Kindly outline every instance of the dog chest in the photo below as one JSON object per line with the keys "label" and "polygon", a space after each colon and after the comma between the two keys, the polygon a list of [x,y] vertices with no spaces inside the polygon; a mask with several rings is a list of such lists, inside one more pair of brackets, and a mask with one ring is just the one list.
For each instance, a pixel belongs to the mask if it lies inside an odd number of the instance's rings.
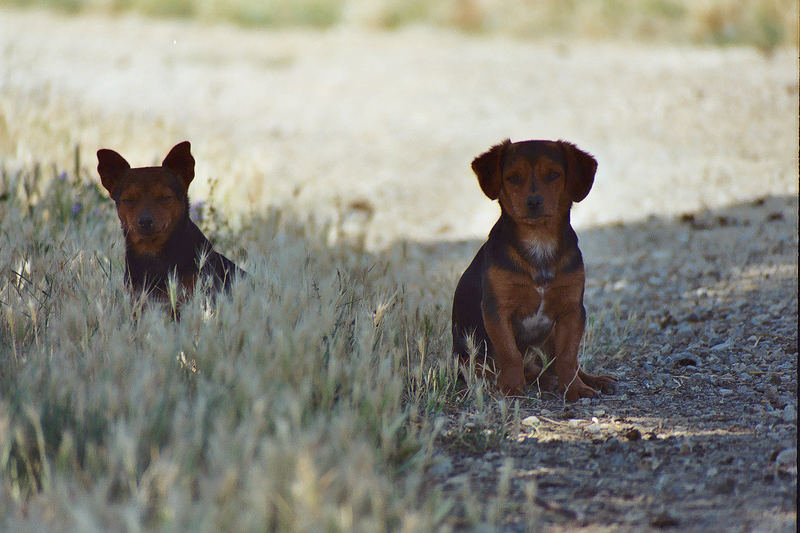
{"label": "dog chest", "polygon": [[538,295],[538,303],[532,313],[521,313],[515,322],[516,337],[519,343],[526,344],[542,342],[549,334],[553,327],[554,323],[546,311],[545,305],[544,289],[537,289]]}

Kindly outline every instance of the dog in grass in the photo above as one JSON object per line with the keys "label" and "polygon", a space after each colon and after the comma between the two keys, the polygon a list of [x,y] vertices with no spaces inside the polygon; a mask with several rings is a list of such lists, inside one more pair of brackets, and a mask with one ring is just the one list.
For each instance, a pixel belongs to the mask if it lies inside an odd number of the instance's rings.
{"label": "dog in grass", "polygon": [[125,284],[135,298],[142,296],[171,306],[176,313],[179,302],[193,292],[198,282],[207,278],[209,286],[216,291],[229,289],[233,280],[245,273],[225,256],[213,250],[212,244],[190,218],[188,188],[194,177],[195,161],[190,151],[190,142],[184,141],[173,147],[160,166],[131,168],[130,164],[117,152],[107,149],[97,150],[98,170],[103,186],[114,200],[125,240]]}

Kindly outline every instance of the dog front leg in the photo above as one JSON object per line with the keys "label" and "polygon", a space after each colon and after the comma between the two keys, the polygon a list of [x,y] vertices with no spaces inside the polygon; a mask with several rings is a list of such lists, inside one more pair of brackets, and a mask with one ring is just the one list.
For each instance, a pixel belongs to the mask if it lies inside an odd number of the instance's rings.
{"label": "dog front leg", "polygon": [[565,400],[571,402],[584,397],[595,397],[599,395],[598,391],[585,384],[581,378],[577,357],[582,336],[584,332],[585,324],[584,315],[578,310],[569,312],[558,319],[555,325],[555,356],[554,367],[558,377],[559,390],[564,394]]}
{"label": "dog front leg", "polygon": [[525,375],[522,355],[517,347],[509,317],[499,316],[493,316],[482,309],[484,323],[487,334],[494,348],[494,358],[497,369],[497,386],[503,392],[511,394],[520,394],[525,386]]}

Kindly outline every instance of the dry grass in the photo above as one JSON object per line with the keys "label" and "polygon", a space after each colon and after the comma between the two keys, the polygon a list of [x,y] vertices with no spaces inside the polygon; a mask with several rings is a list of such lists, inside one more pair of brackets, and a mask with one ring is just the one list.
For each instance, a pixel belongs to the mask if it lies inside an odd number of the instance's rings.
{"label": "dry grass", "polygon": [[87,11],[114,13],[130,11],[150,16],[192,18],[213,21],[225,20],[248,26],[307,26],[323,28],[343,23],[383,28],[394,28],[410,24],[425,23],[472,32],[508,33],[528,38],[543,36],[585,36],[604,39],[617,38],[664,42],[720,44],[750,44],[766,49],[785,44],[797,43],[797,3],[792,0],[706,0],[701,2],[686,0],[650,0],[638,2],[626,2],[619,0],[591,0],[578,2],[557,0],[530,2],[522,0],[449,0],[442,2],[422,0],[275,0],[264,2],[250,0],[193,2],[186,0],[1,0],[0,5],[48,7],[71,13]]}
{"label": "dry grass", "polygon": [[[158,529],[252,530],[267,526],[280,530],[427,530],[442,519],[443,501],[420,493],[423,472],[432,451],[437,406],[445,403],[453,381],[452,370],[431,357],[424,361],[421,348],[439,354],[447,350],[443,313],[397,293],[383,266],[347,249],[325,246],[325,232],[289,221],[279,213],[246,223],[237,243],[251,251],[243,264],[253,275],[208,312],[200,301],[192,301],[176,325],[158,311],[146,310],[137,321],[131,319],[131,303],[122,289],[121,247],[111,205],[84,168],[80,173],[5,168],[0,179],[0,233],[3,237],[0,338],[2,360],[0,415],[0,466],[6,479],[1,490],[6,527],[30,526],[43,529],[118,530],[135,525]],[[226,242],[222,223],[215,240]],[[21,514],[28,502],[34,515]]]}

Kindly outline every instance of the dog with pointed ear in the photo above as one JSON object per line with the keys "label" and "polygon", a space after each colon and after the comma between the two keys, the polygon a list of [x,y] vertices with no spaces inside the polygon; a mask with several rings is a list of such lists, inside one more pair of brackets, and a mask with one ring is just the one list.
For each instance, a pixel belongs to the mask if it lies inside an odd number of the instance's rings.
{"label": "dog with pointed ear", "polygon": [[[115,191],[125,175],[131,168],[130,164],[118,153],[109,149],[101,149],[97,151],[98,165],[97,169],[101,179],[101,184],[115,200]],[[172,171],[182,186],[184,195],[188,196],[188,188],[194,177],[194,171],[195,161],[191,153],[191,146],[189,141],[183,141],[173,147],[163,161],[161,167]]]}
{"label": "dog with pointed ear", "polygon": [[[98,172],[103,186],[115,202],[126,244],[125,267],[125,282],[134,295],[146,295],[162,302],[182,301],[194,288],[200,277],[209,278],[210,285],[216,289],[228,289],[235,277],[244,274],[232,261],[214,250],[210,242],[190,218],[188,188],[195,175],[195,162],[188,140],[173,146],[160,166],[134,168],[117,152],[107,149],[97,150]],[[179,295],[170,294],[170,286],[178,288]]]}
{"label": "dog with pointed ear", "polygon": [[[452,317],[453,351],[462,367],[494,379],[499,389],[510,394],[521,394],[526,385],[534,382],[558,390],[567,402],[611,391],[614,380],[611,376],[589,374],[580,367],[577,357],[586,319],[583,303],[585,272],[577,237],[570,223],[570,210],[573,203],[581,201],[590,193],[598,163],[592,156],[567,141],[526,141],[513,143],[506,139],[474,159],[472,165],[482,191],[488,198],[500,202],[501,213],[488,238],[462,276],[454,294]],[[546,362],[537,360],[536,353],[543,353]]]}

